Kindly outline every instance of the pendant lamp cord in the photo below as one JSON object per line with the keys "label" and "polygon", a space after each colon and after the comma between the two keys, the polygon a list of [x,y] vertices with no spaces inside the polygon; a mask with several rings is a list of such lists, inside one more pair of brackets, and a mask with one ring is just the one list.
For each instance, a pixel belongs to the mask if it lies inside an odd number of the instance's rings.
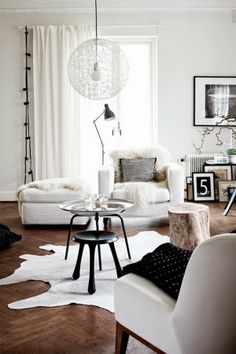
{"label": "pendant lamp cord", "polygon": [[95,31],[96,41],[97,39],[97,0],[95,0]]}
{"label": "pendant lamp cord", "polygon": [[96,62],[96,66],[97,64],[97,39],[98,41],[97,34],[97,0],[95,0],[95,39],[96,37],[95,42],[96,40],[95,45],[95,50]]}

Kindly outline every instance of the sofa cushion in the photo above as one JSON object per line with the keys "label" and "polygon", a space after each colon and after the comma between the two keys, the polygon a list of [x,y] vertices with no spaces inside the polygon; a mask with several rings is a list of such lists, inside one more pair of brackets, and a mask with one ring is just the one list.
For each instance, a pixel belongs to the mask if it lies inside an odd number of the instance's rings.
{"label": "sofa cushion", "polygon": [[155,176],[155,164],[157,159],[155,158],[145,158],[133,159],[129,159],[122,158],[120,161],[121,178],[121,182],[144,182],[153,181]]}
{"label": "sofa cushion", "polygon": [[25,189],[20,192],[18,196],[18,201],[22,203],[25,202],[51,203],[58,203],[71,200],[77,200],[81,199],[84,194],[79,190],[71,190],[66,188],[62,188],[48,191],[36,188],[28,188],[30,189]]}
{"label": "sofa cushion", "polygon": [[84,194],[90,194],[90,188],[85,180],[78,178],[50,178],[52,179],[47,179],[35,181],[20,186],[17,190],[17,198],[20,203],[25,202],[39,202],[58,203],[63,202],[69,200],[76,200],[81,199]]}

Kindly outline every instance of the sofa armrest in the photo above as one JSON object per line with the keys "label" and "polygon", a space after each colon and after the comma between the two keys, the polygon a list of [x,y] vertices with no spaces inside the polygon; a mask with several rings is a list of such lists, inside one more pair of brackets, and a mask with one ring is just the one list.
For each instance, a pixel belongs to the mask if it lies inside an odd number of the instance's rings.
{"label": "sofa armrest", "polygon": [[182,203],[184,200],[184,176],[185,176],[183,167],[182,167],[176,163],[170,163],[166,165],[167,173],[167,178],[168,186],[170,194],[170,202],[173,203]]}
{"label": "sofa armrest", "polygon": [[113,191],[114,181],[114,168],[111,166],[102,166],[98,171],[98,193],[101,194],[111,197],[112,191]]}

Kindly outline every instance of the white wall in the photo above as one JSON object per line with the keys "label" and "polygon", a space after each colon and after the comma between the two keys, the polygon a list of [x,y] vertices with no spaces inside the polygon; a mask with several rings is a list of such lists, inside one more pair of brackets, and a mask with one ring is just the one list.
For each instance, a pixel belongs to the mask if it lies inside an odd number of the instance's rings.
{"label": "white wall", "polygon": [[[99,23],[106,25],[132,25],[159,24],[164,25],[158,29],[158,109],[159,143],[166,146],[178,157],[195,151],[191,141],[200,142],[199,127],[193,127],[193,76],[207,75],[212,76],[236,75],[236,23],[232,23],[231,12],[208,12],[159,12],[139,14],[105,13],[99,15]],[[0,160],[1,164],[0,183],[0,200],[14,200],[16,187],[23,183],[24,133],[23,125],[24,121],[24,108],[23,104],[24,96],[22,89],[24,85],[24,31],[18,30],[18,26],[52,24],[77,24],[88,23],[93,24],[94,18],[93,14],[10,13],[9,13],[0,13],[0,20],[0,111],[0,129],[1,133],[0,146]],[[214,135],[208,138],[204,147],[204,151],[219,151],[219,147],[215,146],[216,140]],[[225,128],[225,139],[229,137]]]}

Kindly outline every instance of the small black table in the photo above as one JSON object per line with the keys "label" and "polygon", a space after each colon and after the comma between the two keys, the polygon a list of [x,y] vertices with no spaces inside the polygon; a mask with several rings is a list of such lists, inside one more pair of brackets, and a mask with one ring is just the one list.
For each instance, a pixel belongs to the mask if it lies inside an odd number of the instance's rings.
{"label": "small black table", "polygon": [[[70,239],[72,234],[73,222],[76,217],[86,216],[91,217],[93,216],[96,222],[96,231],[99,231],[99,225],[98,223],[99,217],[107,218],[110,217],[118,217],[120,220],[122,228],[128,254],[128,258],[131,259],[131,255],[128,242],[128,238],[126,232],[123,217],[122,219],[121,213],[132,206],[133,206],[133,203],[125,200],[119,199],[108,199],[108,207],[105,209],[101,208],[97,208],[90,210],[87,209],[84,201],[81,200],[77,201],[69,201],[59,204],[59,206],[61,209],[74,214],[71,218],[69,227],[66,247],[65,256],[65,260],[67,259],[68,255]],[[98,248],[99,256],[99,260],[100,270],[102,269],[100,251],[100,245]]]}
{"label": "small black table", "polygon": [[96,290],[95,284],[94,269],[94,261],[95,249],[97,245],[99,246],[102,244],[108,244],[110,248],[112,254],[116,269],[117,277],[120,277],[122,274],[122,270],[115,249],[114,242],[118,240],[118,236],[115,233],[107,231],[100,231],[95,230],[89,231],[80,232],[74,235],[72,239],[80,244],[79,249],[77,260],[73,274],[73,277],[76,281],[80,276],[80,268],[84,247],[86,244],[89,246],[90,256],[90,270],[89,277],[88,290],[89,294],[93,294]]}

